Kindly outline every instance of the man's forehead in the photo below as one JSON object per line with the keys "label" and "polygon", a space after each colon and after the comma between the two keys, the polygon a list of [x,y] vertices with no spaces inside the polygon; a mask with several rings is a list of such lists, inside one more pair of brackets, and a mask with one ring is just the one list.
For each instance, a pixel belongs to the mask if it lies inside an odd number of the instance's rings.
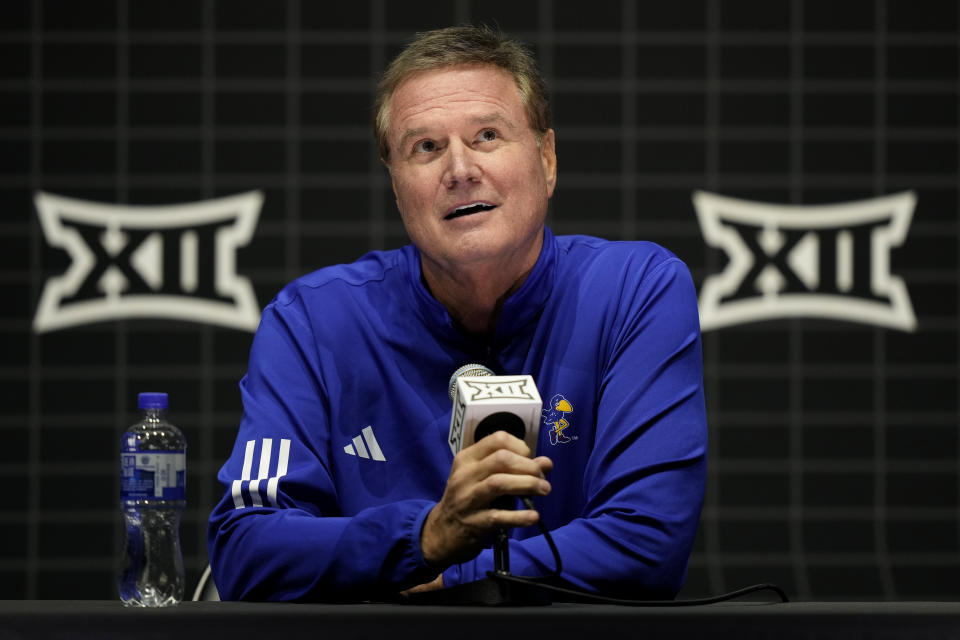
{"label": "man's forehead", "polygon": [[515,111],[524,109],[515,80],[506,70],[492,65],[456,65],[417,72],[404,79],[393,92],[389,106],[390,128],[396,132],[400,129],[407,131],[413,127],[422,128],[416,120],[429,119],[431,115],[447,109],[464,112],[466,118],[473,122],[510,121]]}
{"label": "man's forehead", "polygon": [[[468,125],[478,125],[493,124],[505,126],[509,128],[515,128],[516,124],[509,117],[499,110],[493,110],[486,112],[480,112],[473,114],[465,114],[457,120]],[[431,128],[431,123],[428,122],[423,125],[412,128],[408,128],[404,130],[405,137],[409,132],[418,133],[423,133],[427,131]]]}
{"label": "man's forehead", "polygon": [[483,74],[492,77],[496,76],[515,85],[515,79],[509,71],[497,65],[488,63],[462,63],[444,65],[412,71],[401,79],[397,84],[393,92],[395,95],[401,88],[410,84],[426,80],[435,80],[439,78],[453,78],[460,77],[470,74]]}

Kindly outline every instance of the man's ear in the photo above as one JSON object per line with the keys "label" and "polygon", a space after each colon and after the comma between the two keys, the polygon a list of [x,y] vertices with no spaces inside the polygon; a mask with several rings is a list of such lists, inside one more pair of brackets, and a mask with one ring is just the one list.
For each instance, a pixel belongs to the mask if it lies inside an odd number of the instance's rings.
{"label": "man's ear", "polygon": [[555,134],[553,129],[548,129],[543,135],[540,142],[540,152],[542,165],[547,188],[547,198],[551,197],[555,188],[557,179],[557,161],[555,147]]}
{"label": "man's ear", "polygon": [[392,190],[394,194],[395,202],[398,212],[400,212],[402,217],[402,211],[400,207],[400,203],[397,194],[397,188],[395,179],[391,170],[390,165],[388,161],[382,161],[386,168],[390,177],[390,181]]}

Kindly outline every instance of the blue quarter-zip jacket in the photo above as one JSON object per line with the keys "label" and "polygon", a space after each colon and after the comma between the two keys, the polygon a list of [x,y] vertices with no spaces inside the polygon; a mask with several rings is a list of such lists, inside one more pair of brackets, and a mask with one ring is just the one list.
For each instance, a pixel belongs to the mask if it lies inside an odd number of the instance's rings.
{"label": "blue quarter-zip jacket", "polygon": [[[214,579],[223,599],[274,600],[376,599],[434,578],[438,572],[424,563],[418,539],[425,517],[442,495],[453,458],[447,440],[451,409],[446,387],[454,369],[478,361],[500,374],[532,374],[545,403],[536,453],[552,458],[551,495],[533,500],[562,555],[564,580],[573,586],[606,594],[644,598],[673,597],[682,586],[702,504],[706,466],[706,426],[696,293],[685,265],[667,250],[647,242],[614,242],[583,236],[555,236],[546,228],[540,257],[523,285],[505,301],[493,338],[481,344],[458,332],[445,309],[422,283],[419,251],[413,246],[365,255],[355,263],[324,268],[290,283],[265,309],[252,346],[248,372],[240,384],[244,413],[235,447],[218,476],[226,491],[210,518],[208,544]],[[536,526],[512,531],[511,570],[515,575],[542,576],[553,570],[553,557]],[[489,548],[473,560],[443,570],[445,586],[481,579],[494,565]]]}

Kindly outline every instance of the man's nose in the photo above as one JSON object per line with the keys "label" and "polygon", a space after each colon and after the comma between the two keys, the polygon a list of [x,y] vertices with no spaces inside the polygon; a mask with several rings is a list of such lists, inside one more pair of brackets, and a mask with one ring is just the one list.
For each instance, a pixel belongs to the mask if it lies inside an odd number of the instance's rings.
{"label": "man's nose", "polygon": [[480,178],[482,173],[476,157],[475,151],[468,146],[459,141],[454,141],[449,144],[446,154],[443,181],[448,188],[453,188],[473,182],[477,182]]}

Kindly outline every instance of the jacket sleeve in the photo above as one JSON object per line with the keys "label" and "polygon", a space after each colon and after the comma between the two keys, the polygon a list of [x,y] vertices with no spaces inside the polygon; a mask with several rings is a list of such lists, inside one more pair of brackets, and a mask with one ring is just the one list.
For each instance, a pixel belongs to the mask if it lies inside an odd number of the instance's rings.
{"label": "jacket sleeve", "polygon": [[[689,273],[680,261],[673,257],[647,272],[636,285],[624,284],[615,330],[609,338],[597,380],[598,407],[594,447],[587,462],[583,486],[586,502],[579,517],[551,532],[563,562],[562,579],[572,586],[605,595],[649,599],[673,598],[682,586],[700,514],[705,485],[707,432],[702,379],[702,360],[696,295]],[[554,559],[542,534],[510,542],[511,574],[523,576],[543,576],[553,572]],[[472,561],[448,568],[443,574],[446,587],[479,579],[494,567],[489,548]]]}
{"label": "jacket sleeve", "polygon": [[329,395],[339,385],[334,364],[321,346],[316,344],[301,302],[295,296],[282,304],[278,299],[266,308],[252,346],[248,373],[240,383],[244,414],[232,454],[217,476],[226,492],[211,514],[208,531],[208,548],[214,581],[223,600],[345,600],[375,597],[380,590],[391,592],[432,579],[436,574],[425,567],[418,542],[423,521],[434,502],[422,500],[408,500],[372,507],[346,517],[340,511],[329,463]]}

